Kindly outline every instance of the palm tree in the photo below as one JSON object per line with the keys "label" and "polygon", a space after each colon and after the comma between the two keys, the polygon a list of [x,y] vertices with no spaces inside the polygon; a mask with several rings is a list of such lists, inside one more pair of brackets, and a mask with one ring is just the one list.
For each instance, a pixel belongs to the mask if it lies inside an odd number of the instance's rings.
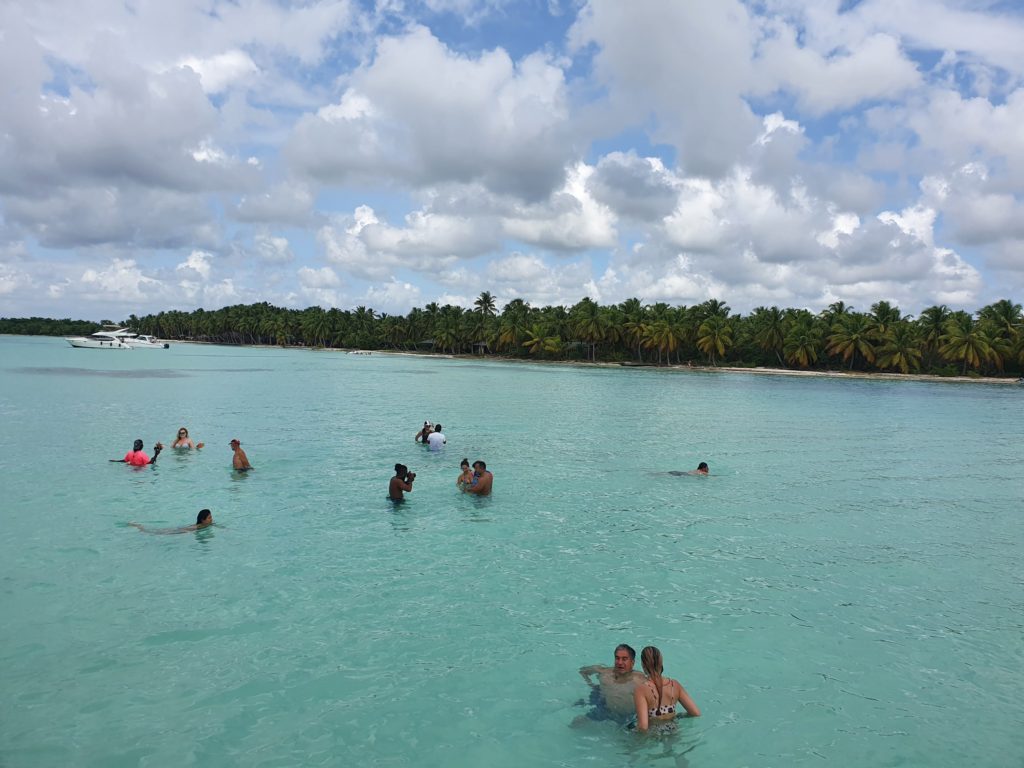
{"label": "palm tree", "polygon": [[784,346],[784,354],[787,361],[802,368],[807,368],[817,361],[822,342],[823,328],[809,319],[796,323],[789,329]]}
{"label": "palm tree", "polygon": [[662,355],[665,355],[666,362],[671,362],[670,357],[671,353],[677,349],[680,341],[676,328],[667,320],[662,319],[648,324],[644,327],[643,344],[644,348],[652,348],[658,350],[658,365],[662,364]]}
{"label": "palm tree", "polygon": [[523,342],[522,346],[532,355],[542,356],[546,353],[554,354],[561,351],[562,346],[560,337],[548,335],[545,328],[540,324],[533,324],[529,330],[529,337]]}
{"label": "palm tree", "polygon": [[728,318],[719,314],[712,314],[698,328],[696,341],[698,349],[708,357],[712,366],[717,365],[716,360],[718,356],[724,357],[733,344],[733,331],[732,326]]}
{"label": "palm tree", "polygon": [[590,349],[590,356],[593,361],[596,357],[596,346],[605,338],[609,325],[607,316],[597,304],[589,297],[585,297],[570,310],[571,326],[573,331],[578,338],[588,344]]}
{"label": "palm tree", "polygon": [[849,361],[851,371],[859,354],[867,363],[873,363],[875,359],[875,351],[874,342],[877,338],[876,323],[874,319],[866,315],[857,313],[842,317],[832,328],[832,332],[827,339],[827,350],[829,354],[840,354],[844,361]]}
{"label": "palm tree", "polygon": [[774,354],[780,366],[783,365],[783,352],[785,339],[786,321],[784,313],[776,306],[770,308],[758,307],[753,311],[750,319],[755,330],[753,336],[754,340],[760,348],[766,352]]}
{"label": "palm tree", "polygon": [[923,345],[923,358],[928,361],[929,367],[935,363],[934,359],[938,352],[941,338],[945,333],[945,327],[952,316],[951,310],[945,305],[934,305],[922,311],[916,322],[920,333],[920,341]]}
{"label": "palm tree", "polygon": [[906,374],[919,369],[922,356],[922,352],[917,327],[909,322],[902,321],[891,327],[877,351],[877,363],[879,367],[885,369],[898,368],[902,374]]}
{"label": "palm tree", "polygon": [[495,300],[489,291],[484,291],[479,296],[474,303],[476,310],[485,318],[494,317],[496,314],[496,305]]}
{"label": "palm tree", "polygon": [[970,315],[958,311],[947,323],[945,333],[941,338],[940,354],[949,361],[962,363],[962,374],[966,375],[967,367],[979,368],[985,362],[991,361],[993,354],[991,340],[986,333],[973,322]]}

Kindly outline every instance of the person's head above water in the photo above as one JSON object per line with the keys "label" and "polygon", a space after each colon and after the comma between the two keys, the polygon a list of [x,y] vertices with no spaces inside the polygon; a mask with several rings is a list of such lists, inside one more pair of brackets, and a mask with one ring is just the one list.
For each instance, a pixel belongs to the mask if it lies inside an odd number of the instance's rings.
{"label": "person's head above water", "polygon": [[442,425],[439,423],[434,426],[434,431],[439,433],[442,432]]}
{"label": "person's head above water", "polygon": [[461,462],[460,463],[460,468],[464,470],[469,468],[470,467],[470,463],[468,459],[469,458],[463,458]]}
{"label": "person's head above water", "polygon": [[661,677],[663,673],[663,660],[661,652],[657,647],[651,646],[646,646],[641,652],[641,662],[645,673],[650,677]]}
{"label": "person's head above water", "polygon": [[617,672],[631,672],[634,666],[636,653],[634,649],[627,644],[620,644],[615,648],[614,655],[614,667]]}
{"label": "person's head above water", "polygon": [[705,462],[700,462],[696,470],[699,472],[707,473],[709,470],[708,464]]}
{"label": "person's head above water", "polygon": [[186,438],[189,436],[188,429],[182,425],[179,429],[177,434],[178,438]]}
{"label": "person's head above water", "polygon": [[199,526],[209,525],[213,523],[211,510],[207,509],[202,509],[198,514],[196,520],[196,525]]}
{"label": "person's head above water", "polygon": [[139,451],[143,450],[144,442],[140,439],[136,439],[133,444],[133,451]]}
{"label": "person's head above water", "polygon": [[486,465],[484,461],[478,460],[472,463],[473,468],[482,471],[486,471]]}
{"label": "person's head above water", "polygon": [[407,466],[403,464],[397,463],[394,467],[396,475],[403,477],[407,474],[408,470]]}

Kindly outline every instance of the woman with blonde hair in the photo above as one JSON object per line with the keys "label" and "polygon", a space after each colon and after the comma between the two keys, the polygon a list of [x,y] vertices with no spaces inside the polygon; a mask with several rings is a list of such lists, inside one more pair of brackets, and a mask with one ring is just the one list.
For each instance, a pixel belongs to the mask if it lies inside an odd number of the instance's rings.
{"label": "woman with blonde hair", "polygon": [[172,443],[172,448],[196,449],[200,449],[205,445],[202,442],[196,443],[190,438],[188,429],[183,426],[179,428],[176,438]]}
{"label": "woman with blonde hair", "polygon": [[700,710],[679,682],[663,676],[663,658],[659,649],[649,645],[641,651],[641,663],[647,679],[634,689],[634,702],[636,710],[637,728],[641,731],[647,731],[652,723],[669,722],[677,717],[677,705],[681,706],[690,717],[700,717]]}

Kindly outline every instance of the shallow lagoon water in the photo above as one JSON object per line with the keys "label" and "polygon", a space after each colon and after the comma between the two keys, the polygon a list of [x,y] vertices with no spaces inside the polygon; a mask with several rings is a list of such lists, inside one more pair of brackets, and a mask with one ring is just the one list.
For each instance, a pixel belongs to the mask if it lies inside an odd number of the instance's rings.
{"label": "shallow lagoon water", "polygon": [[[0,764],[5,766],[332,765],[425,766],[572,766],[1017,765],[1024,759],[1024,578],[1020,555],[1024,534],[1024,388],[529,365],[296,350],[173,345],[169,351],[76,351],[57,339],[0,337],[0,466],[5,530],[0,549]],[[589,692],[575,669],[610,659],[619,642],[656,645],[705,713],[667,737],[643,738],[606,723],[570,728]],[[200,452],[165,451],[155,468],[132,469],[106,460],[123,456],[135,437],[169,444],[181,423],[208,446]],[[484,458],[496,476],[490,499],[463,497],[454,486],[461,457]],[[157,527],[189,524],[200,507],[212,508],[218,528],[179,536],[149,536],[125,525],[130,520]],[[384,496],[396,460],[419,472],[414,493],[396,508]],[[411,440],[426,417],[445,424],[447,450],[433,455]],[[230,470],[229,438],[240,438],[256,470],[243,476]],[[708,478],[669,476],[703,460],[712,466]]]}

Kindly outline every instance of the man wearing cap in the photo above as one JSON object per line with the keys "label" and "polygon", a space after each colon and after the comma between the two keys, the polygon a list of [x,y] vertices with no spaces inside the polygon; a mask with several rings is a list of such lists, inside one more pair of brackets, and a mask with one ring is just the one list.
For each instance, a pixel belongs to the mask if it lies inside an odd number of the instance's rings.
{"label": "man wearing cap", "polygon": [[230,446],[234,452],[233,459],[233,469],[243,471],[253,469],[244,451],[241,447],[239,439],[231,439]]}

